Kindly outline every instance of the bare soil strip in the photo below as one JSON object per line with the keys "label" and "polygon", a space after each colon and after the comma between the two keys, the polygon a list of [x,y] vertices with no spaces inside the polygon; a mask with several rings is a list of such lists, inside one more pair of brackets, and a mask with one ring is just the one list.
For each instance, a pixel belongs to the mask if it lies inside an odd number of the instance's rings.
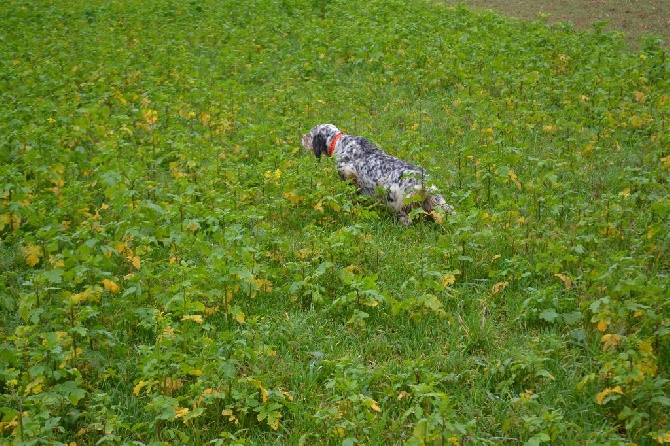
{"label": "bare soil strip", "polygon": [[624,33],[628,42],[634,47],[640,46],[640,37],[651,34],[656,35],[663,39],[664,48],[670,48],[670,0],[507,0],[461,0],[457,2],[448,0],[449,3],[462,3],[471,7],[483,9],[491,9],[506,15],[528,20],[533,20],[545,16],[549,22],[572,22],[577,29],[593,29],[594,24],[601,22],[608,22],[605,29]]}

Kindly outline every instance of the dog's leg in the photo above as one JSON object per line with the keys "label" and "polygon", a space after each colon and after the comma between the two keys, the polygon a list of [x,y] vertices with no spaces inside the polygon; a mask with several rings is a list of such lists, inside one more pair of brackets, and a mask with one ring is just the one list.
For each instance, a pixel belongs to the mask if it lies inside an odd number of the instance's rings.
{"label": "dog's leg", "polygon": [[339,178],[343,181],[349,181],[353,184],[358,187],[358,176],[356,171],[349,165],[345,163],[339,163],[336,167],[338,172]]}
{"label": "dog's leg", "polygon": [[436,206],[441,208],[447,215],[455,215],[456,213],[451,205],[447,204],[443,197],[440,195],[434,195],[426,198],[423,203],[423,209],[428,213],[432,211]]}
{"label": "dog's leg", "polygon": [[404,226],[408,226],[411,222],[408,215],[405,211],[401,211],[397,213],[397,215],[399,220]]}

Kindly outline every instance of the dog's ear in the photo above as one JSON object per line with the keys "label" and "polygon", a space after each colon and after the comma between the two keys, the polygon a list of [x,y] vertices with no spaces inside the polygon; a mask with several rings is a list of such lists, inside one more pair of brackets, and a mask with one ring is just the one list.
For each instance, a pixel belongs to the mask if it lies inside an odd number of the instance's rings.
{"label": "dog's ear", "polygon": [[320,133],[316,133],[312,138],[312,149],[316,157],[319,158],[324,154],[327,154],[328,151],[327,146],[327,140],[325,136]]}

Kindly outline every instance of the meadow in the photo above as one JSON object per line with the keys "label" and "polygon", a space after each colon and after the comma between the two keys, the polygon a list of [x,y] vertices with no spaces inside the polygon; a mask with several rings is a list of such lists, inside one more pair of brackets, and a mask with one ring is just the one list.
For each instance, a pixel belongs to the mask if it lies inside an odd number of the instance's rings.
{"label": "meadow", "polygon": [[[162,444],[393,445],[549,444],[652,445],[670,442],[670,60],[657,38],[649,37],[633,51],[618,34],[576,32],[570,25],[520,21],[425,0],[277,0],[9,1],[0,7],[0,443],[47,445]],[[368,138],[388,152],[426,167],[458,214],[443,220],[415,213],[411,227],[402,227],[388,210],[339,181],[331,159],[316,160],[300,147],[300,134],[325,121]]]}

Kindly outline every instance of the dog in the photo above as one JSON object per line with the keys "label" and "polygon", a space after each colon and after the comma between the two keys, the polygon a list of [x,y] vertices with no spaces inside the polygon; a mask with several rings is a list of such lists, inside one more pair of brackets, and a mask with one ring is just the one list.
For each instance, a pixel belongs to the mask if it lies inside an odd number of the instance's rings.
{"label": "dog", "polygon": [[433,214],[434,208],[440,208],[448,215],[455,215],[454,208],[445,201],[435,186],[427,184],[425,170],[415,165],[387,154],[364,138],[345,134],[332,124],[319,124],[312,128],[310,132],[302,136],[302,144],[305,150],[312,152],[318,158],[324,155],[336,158],[336,166],[340,179],[350,181],[357,186],[361,193],[382,201],[393,210],[401,223],[407,225],[411,223],[410,211],[420,206],[428,213]]}

